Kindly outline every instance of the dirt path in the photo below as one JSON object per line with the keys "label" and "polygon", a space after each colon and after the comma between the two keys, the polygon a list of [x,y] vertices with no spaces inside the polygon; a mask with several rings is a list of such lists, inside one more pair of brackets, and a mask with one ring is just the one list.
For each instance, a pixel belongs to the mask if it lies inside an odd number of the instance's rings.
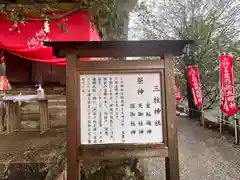
{"label": "dirt path", "polygon": [[[213,131],[209,129],[204,129],[195,122],[190,120],[178,118],[178,129],[179,133],[178,137],[179,143],[180,168],[181,176],[181,180],[240,180],[240,147],[234,147],[230,141],[225,138],[220,138],[219,133]],[[164,163],[163,159],[150,159],[145,161],[145,165],[147,173],[146,175],[148,180],[160,180],[165,179]]]}

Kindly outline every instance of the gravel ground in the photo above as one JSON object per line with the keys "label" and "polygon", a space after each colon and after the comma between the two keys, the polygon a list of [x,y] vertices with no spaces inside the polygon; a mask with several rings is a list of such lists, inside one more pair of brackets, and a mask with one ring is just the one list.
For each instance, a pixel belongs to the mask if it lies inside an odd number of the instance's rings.
{"label": "gravel ground", "polygon": [[[208,129],[204,129],[195,122],[188,119],[178,118],[178,137],[179,145],[180,167],[181,180],[240,180],[240,146],[236,147],[233,144],[230,137],[226,136],[221,138],[218,132]],[[145,164],[146,180],[165,180],[165,168],[163,159],[146,159]]]}

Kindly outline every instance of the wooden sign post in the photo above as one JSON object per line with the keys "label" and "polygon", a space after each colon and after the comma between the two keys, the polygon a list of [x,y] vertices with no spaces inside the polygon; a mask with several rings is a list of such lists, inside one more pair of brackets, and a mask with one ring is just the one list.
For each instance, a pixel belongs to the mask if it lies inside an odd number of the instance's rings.
{"label": "wooden sign post", "polygon": [[[168,180],[179,180],[179,164],[177,134],[176,121],[173,64],[173,56],[177,56],[181,55],[185,45],[193,43],[193,41],[177,41],[113,41],[91,42],[44,42],[48,46],[53,46],[54,56],[67,58],[67,109],[68,133],[67,180],[79,180],[79,160],[100,159],[121,159],[133,157],[139,158],[156,157],[164,157],[166,161],[166,176]],[[149,56],[161,56],[163,60],[142,60],[102,61],[79,61],[78,58],[87,57],[128,57],[130,56],[134,57]]]}

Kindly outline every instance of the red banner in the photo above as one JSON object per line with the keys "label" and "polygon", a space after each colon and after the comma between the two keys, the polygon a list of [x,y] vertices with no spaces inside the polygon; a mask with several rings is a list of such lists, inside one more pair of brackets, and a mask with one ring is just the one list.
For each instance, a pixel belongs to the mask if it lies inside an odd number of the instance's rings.
{"label": "red banner", "polygon": [[[0,13],[0,49],[4,50],[26,59],[40,62],[58,65],[66,65],[66,61],[65,58],[57,58],[52,55],[52,48],[44,46],[43,43],[45,41],[99,41],[100,38],[96,29],[91,27],[90,18],[87,12],[76,12],[71,14],[66,17],[53,20],[49,22],[35,21],[31,21],[24,23],[14,23],[6,19]],[[63,28],[68,31],[65,32],[61,26],[66,28]],[[89,58],[85,58],[84,60],[89,60]]]}
{"label": "red banner", "polygon": [[202,99],[201,88],[200,79],[199,75],[198,66],[189,66],[187,67],[188,81],[189,85],[192,90],[192,93],[194,101],[194,105],[199,108],[202,106]]}
{"label": "red banner", "polygon": [[233,71],[233,68],[232,55],[220,55],[219,58],[220,63],[219,64],[219,69],[220,77],[219,75],[220,87],[220,108],[222,112],[230,116],[231,115],[233,115],[237,113],[237,110],[235,102],[234,93]]}

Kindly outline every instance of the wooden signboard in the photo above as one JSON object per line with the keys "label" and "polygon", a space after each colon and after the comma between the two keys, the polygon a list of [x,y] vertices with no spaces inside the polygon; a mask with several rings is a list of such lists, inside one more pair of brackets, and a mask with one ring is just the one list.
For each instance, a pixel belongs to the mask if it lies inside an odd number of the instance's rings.
{"label": "wooden signboard", "polygon": [[[45,42],[45,45],[53,46],[54,55],[67,58],[67,108],[68,130],[68,161],[67,180],[79,180],[79,160],[100,159],[122,159],[132,157],[140,158],[149,157],[164,157],[166,164],[166,176],[168,180],[179,180],[179,167],[175,104],[173,61],[172,57],[175,55],[181,55],[182,51],[186,44],[190,44],[194,41],[105,41],[101,42]],[[78,57],[127,57],[129,56],[161,56],[163,60],[137,60],[131,61],[127,60],[117,61],[95,61],[83,62],[79,61]]]}
{"label": "wooden signboard", "polygon": [[[89,65],[93,62],[79,62],[76,75],[78,91],[76,97],[80,100],[78,104],[79,134],[79,144],[81,144],[79,152],[80,159],[87,159],[91,157],[95,159],[103,159],[108,158],[113,159],[117,159],[132,157],[165,157],[168,153],[166,142],[165,103],[165,95],[164,74],[163,70],[164,66],[164,61],[155,60],[148,63],[145,61],[118,61],[117,63],[113,61],[108,61],[94,62],[97,67],[94,69]],[[112,69],[118,66],[118,70]],[[143,66],[139,70],[137,66]]]}
{"label": "wooden signboard", "polygon": [[109,144],[109,145],[118,144],[121,146],[127,144],[147,144],[154,143],[163,144],[163,116],[162,112],[164,112],[163,107],[162,94],[161,73],[150,73],[122,72],[124,73],[90,74],[79,74],[80,84],[80,114],[81,144],[86,145]]}

